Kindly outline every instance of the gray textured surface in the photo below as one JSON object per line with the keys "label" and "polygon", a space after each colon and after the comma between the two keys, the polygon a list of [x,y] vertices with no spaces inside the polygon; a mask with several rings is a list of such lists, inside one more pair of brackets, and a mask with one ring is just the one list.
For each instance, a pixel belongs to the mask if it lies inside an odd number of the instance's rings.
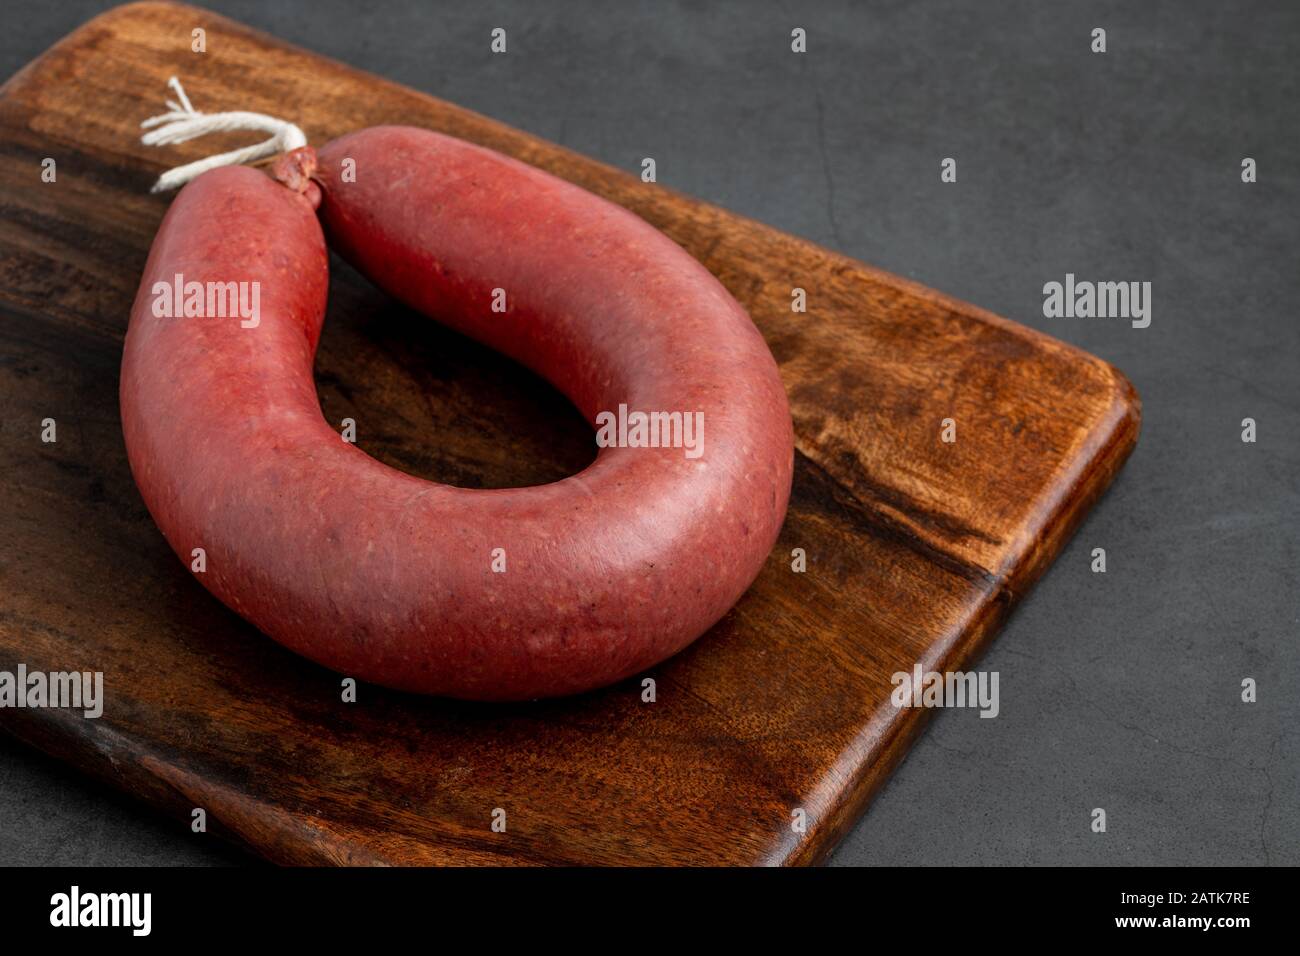
{"label": "gray textured surface", "polygon": [[[983,721],[972,710],[941,713],[833,859],[834,864],[897,863],[1300,863],[1300,689],[1297,519],[1300,515],[1300,333],[1297,315],[1299,5],[1292,3],[679,3],[675,4],[246,2],[207,4],[292,42],[417,87],[630,170],[646,155],[656,156],[660,181],[927,284],[1085,347],[1120,366],[1139,388],[1146,411],[1140,446],[1114,487],[998,639],[982,666],[1001,672],[1001,716]],[[240,859],[0,738],[0,863],[217,863]],[[1069,272],[1086,279],[1153,282],[1153,324],[1143,331],[1116,320],[1042,318],[1042,285]],[[5,3],[0,74],[10,74],[100,8],[91,2]],[[509,30],[510,54],[489,56],[487,36],[495,25]],[[791,27],[809,30],[808,55],[789,53]],[[940,184],[939,161],[958,158],[958,184]],[[1241,157],[1259,161],[1260,182],[1240,183]],[[1106,27],[1109,52],[1089,53],[1089,32]],[[1109,573],[1091,574],[1089,552],[1106,547]],[[1259,681],[1259,703],[1240,703],[1240,680]],[[1108,833],[1090,833],[1091,808],[1107,809]],[[1258,420],[1259,443],[1240,442],[1240,420]]]}

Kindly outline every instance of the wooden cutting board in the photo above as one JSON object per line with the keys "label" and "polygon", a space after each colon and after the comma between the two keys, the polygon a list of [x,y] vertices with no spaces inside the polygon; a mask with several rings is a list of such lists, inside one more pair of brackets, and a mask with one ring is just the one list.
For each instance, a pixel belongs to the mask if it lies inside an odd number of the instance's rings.
{"label": "wooden cutting board", "polygon": [[[193,7],[141,3],[107,12],[63,41],[0,89],[0,500],[0,669],[103,671],[107,701],[100,720],[59,709],[0,709],[7,731],[173,814],[184,834],[197,807],[217,833],[280,863],[791,864],[820,861],[856,819],[919,732],[925,712],[890,705],[894,672],[968,668],[1112,479],[1137,440],[1140,404],[1127,380],[1103,361],[1034,331],[420,93],[313,55]],[[283,651],[205,593],[170,552],[134,488],[121,439],[117,390],[122,337],[148,247],[169,200],[147,192],[160,169],[251,140],[237,133],[158,152],[139,145],[139,120],[158,112],[169,75],[180,74],[197,108],[280,112],[288,102],[312,143],[367,125],[405,122],[457,135],[539,166],[638,212],[702,260],[749,310],[779,361],[794,415],[797,450],[792,504],[781,539],[756,585],[711,633],[654,672],[655,701],[643,701],[641,677],[576,699],[512,706],[467,705],[361,687],[357,703],[341,702],[341,677]],[[595,454],[591,431],[564,399],[530,373],[396,306],[337,261],[316,378],[327,419],[356,418],[361,448],[417,475],[473,487],[543,483],[577,471]],[[189,52],[194,27],[206,28],[209,53]],[[807,290],[808,313],[792,312],[792,287]],[[41,182],[44,158],[57,161],[57,182]],[[41,442],[44,418],[56,420],[56,443]],[[792,571],[792,550],[805,549],[807,571]],[[941,441],[944,418],[955,421],[956,442]],[[505,810],[506,832],[492,831],[496,810]]]}

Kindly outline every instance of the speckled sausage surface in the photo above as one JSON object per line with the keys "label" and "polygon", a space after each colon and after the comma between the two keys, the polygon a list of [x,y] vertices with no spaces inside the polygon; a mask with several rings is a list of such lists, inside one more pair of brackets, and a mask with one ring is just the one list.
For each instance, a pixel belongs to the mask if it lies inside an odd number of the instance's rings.
{"label": "speckled sausage surface", "polygon": [[[793,438],[787,401],[773,358],[745,311],[695,259],[637,216],[561,180],[482,148],[423,130],[381,126],[346,136],[321,148],[314,182],[304,195],[248,168],[217,169],[202,175],[178,194],[154,242],[127,335],[121,381],[122,418],[131,467],[146,504],[172,547],[189,566],[201,547],[207,568],[194,576],[226,604],[286,647],[350,676],[400,689],[472,699],[503,700],[563,695],[608,684],[658,663],[700,636],[736,602],[769,556],[784,517],[791,481]],[[327,296],[328,266],[322,222],[331,246],[392,296],[537,370],[570,398],[593,426],[617,411],[701,413],[703,439],[698,448],[605,446],[582,473],[546,486],[495,490],[462,489],[421,480],[384,466],[342,439],[321,415],[311,370]],[[196,282],[260,282],[260,318],[254,328],[222,318],[158,318],[150,290],[178,274]]]}

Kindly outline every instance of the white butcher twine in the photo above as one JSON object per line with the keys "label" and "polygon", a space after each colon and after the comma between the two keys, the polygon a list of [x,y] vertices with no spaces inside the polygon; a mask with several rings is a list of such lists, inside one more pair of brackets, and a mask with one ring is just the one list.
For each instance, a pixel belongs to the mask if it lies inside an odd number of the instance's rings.
{"label": "white butcher twine", "polygon": [[254,112],[238,111],[207,114],[194,110],[177,77],[172,76],[167,83],[175,92],[179,101],[165,100],[170,112],[144,120],[140,126],[147,129],[156,127],[142,137],[143,144],[156,146],[184,142],[217,131],[254,130],[272,133],[272,137],[262,143],[219,154],[169,170],[162,175],[151,189],[153,193],[167,191],[183,185],[209,169],[245,163],[305,146],[308,142],[300,128],[285,120]]}

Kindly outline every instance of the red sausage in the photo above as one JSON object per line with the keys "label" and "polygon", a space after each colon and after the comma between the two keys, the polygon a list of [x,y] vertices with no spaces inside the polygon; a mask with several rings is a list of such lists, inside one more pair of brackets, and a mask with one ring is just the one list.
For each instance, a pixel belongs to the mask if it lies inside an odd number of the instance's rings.
{"label": "red sausage", "polygon": [[[188,565],[197,547],[207,555],[200,581],[226,604],[283,645],[345,674],[398,689],[483,700],[527,699],[580,692],[635,674],[680,650],[722,617],[754,579],[776,540],[787,507],[794,443],[787,401],[772,355],[743,309],[693,257],[640,218],[573,185],[488,150],[426,131],[386,126],[360,131],[324,146],[314,183],[281,174],[292,189],[245,167],[206,172],[177,196],[154,242],[128,331],[121,380],[122,418],[131,467],[145,502],[170,544]],[[314,201],[333,247],[392,296],[533,368],[566,394],[595,427],[604,411],[703,413],[702,444],[685,447],[604,447],[583,473],[549,485],[505,490],[462,489],[424,481],[384,466],[340,438],[321,415],[311,370],[327,294],[327,255]],[[197,282],[259,281],[260,323],[245,329],[237,318],[159,318],[151,289],[179,274]]]}

